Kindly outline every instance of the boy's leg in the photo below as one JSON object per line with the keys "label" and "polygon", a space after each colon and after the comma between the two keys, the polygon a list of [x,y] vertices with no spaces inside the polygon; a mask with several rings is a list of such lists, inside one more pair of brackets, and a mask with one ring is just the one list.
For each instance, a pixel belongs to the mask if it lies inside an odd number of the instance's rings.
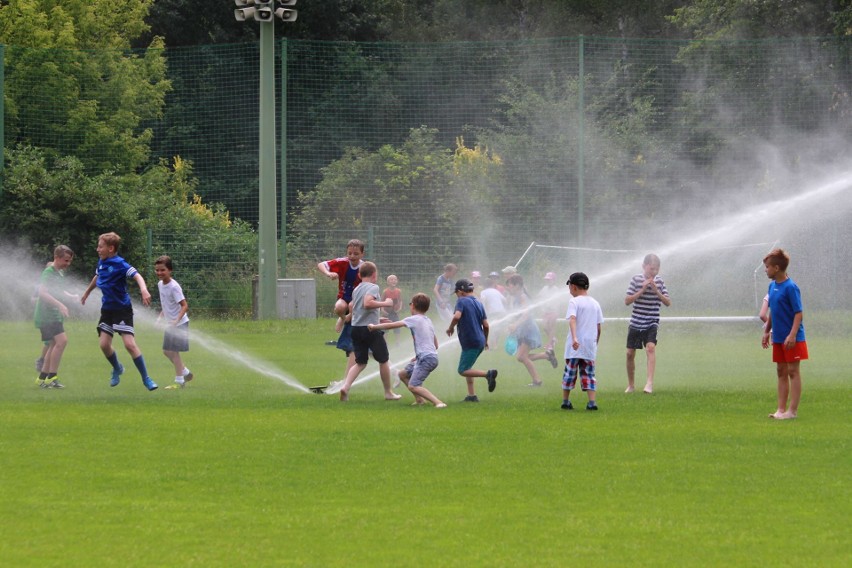
{"label": "boy's leg", "polygon": [[442,401],[432,394],[429,390],[424,387],[420,386],[414,387],[409,387],[409,390],[417,397],[427,400],[437,407],[442,408],[446,406]]}
{"label": "boy's leg", "polygon": [[636,350],[632,348],[627,348],[626,353],[626,368],[627,374],[628,386],[625,392],[630,393],[634,392],[635,368],[635,360]]}
{"label": "boy's leg", "polygon": [[341,332],[345,323],[346,316],[348,311],[348,302],[347,302],[341,298],[336,301],[334,308],[334,312],[338,317],[335,326],[335,330],[338,334]]}
{"label": "boy's leg", "polygon": [[788,363],[784,362],[776,362],[777,388],[777,405],[776,412],[769,415],[772,418],[781,418],[785,413],[787,409],[787,402],[789,397],[790,385],[788,370]]}
{"label": "boy's leg", "polygon": [[646,384],[643,390],[643,392],[650,394],[653,392],[653,384],[656,360],[656,343],[649,342],[645,345],[645,349],[647,358],[647,375]]}
{"label": "boy's leg", "polygon": [[791,418],[796,418],[801,395],[802,388],[800,372],[800,362],[798,361],[787,363],[789,382],[789,405],[786,413],[786,417]]}
{"label": "boy's leg", "polygon": [[62,356],[67,345],[67,336],[64,332],[55,336],[50,343],[46,357],[42,368],[42,372],[52,373],[56,374],[58,371]]}
{"label": "boy's leg", "polygon": [[348,393],[353,383],[362,370],[366,368],[366,364],[355,363],[348,371],[342,387],[340,391],[340,401],[348,401]]}
{"label": "boy's leg", "polygon": [[384,395],[386,400],[399,400],[402,395],[397,394],[392,390],[390,374],[390,365],[388,361],[379,364],[380,377],[384,388]]}
{"label": "boy's leg", "polygon": [[131,356],[134,364],[141,375],[143,384],[148,390],[152,391],[158,388],[157,384],[149,377],[144,358],[142,353],[135,341],[135,336],[129,333],[123,333],[121,336],[126,349]]}
{"label": "boy's leg", "polygon": [[576,361],[569,359],[565,359],[565,365],[562,380],[562,384],[563,400],[561,408],[565,410],[572,410],[573,406],[570,399],[571,390],[575,387],[577,369],[576,366]]}

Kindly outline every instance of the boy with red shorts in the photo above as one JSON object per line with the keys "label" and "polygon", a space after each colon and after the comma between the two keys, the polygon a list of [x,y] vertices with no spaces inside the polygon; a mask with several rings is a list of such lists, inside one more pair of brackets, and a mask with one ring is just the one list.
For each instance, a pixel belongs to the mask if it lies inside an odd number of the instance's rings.
{"label": "boy with red shorts", "polygon": [[789,278],[786,272],[790,258],[788,253],[781,249],[773,249],[763,260],[767,277],[772,281],[768,287],[769,312],[764,328],[762,343],[764,349],[768,348],[771,341],[773,352],[773,360],[776,364],[778,387],[778,402],[776,411],[768,416],[774,419],[796,419],[801,393],[800,361],[808,359],[808,352],[802,320],[803,316],[801,293],[796,283]]}

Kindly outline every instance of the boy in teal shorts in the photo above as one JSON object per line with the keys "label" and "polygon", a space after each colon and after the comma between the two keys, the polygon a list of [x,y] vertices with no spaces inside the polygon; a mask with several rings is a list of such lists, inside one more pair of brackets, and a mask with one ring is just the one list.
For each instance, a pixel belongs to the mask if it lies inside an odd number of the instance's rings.
{"label": "boy in teal shorts", "polygon": [[493,392],[496,387],[497,369],[485,371],[472,368],[483,350],[488,348],[488,342],[489,326],[484,308],[480,302],[474,295],[474,284],[466,279],[460,279],[455,284],[455,292],[457,299],[454,313],[446,333],[449,337],[453,336],[456,327],[458,327],[458,338],[462,349],[458,369],[458,373],[466,379],[468,394],[462,402],[479,402],[474,386],[474,377],[484,377],[488,383],[488,392]]}

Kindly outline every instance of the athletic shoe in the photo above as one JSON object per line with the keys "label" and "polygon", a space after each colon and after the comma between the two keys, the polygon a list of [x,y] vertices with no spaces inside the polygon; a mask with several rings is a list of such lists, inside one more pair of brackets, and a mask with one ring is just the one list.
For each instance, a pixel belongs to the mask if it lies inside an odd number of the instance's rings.
{"label": "athletic shoe", "polygon": [[158,386],[150,377],[146,377],[143,381],[144,386],[150,391],[155,391],[158,387]]}
{"label": "athletic shoe", "polygon": [[174,383],[164,387],[167,390],[173,390],[180,389],[184,388],[184,384]]}
{"label": "athletic shoe", "polygon": [[124,371],[124,367],[119,362],[118,369],[113,369],[110,382],[110,387],[114,387],[118,385],[120,381],[120,376]]}
{"label": "athletic shoe", "polygon": [[44,361],[44,357],[39,357],[39,358],[35,360],[35,368],[37,372],[41,372],[43,365]]}
{"label": "athletic shoe", "polygon": [[571,402],[572,401],[563,401],[562,406],[561,404],[561,409],[566,410],[573,410],[573,406]]}
{"label": "athletic shoe", "polygon": [[187,382],[192,381],[194,377],[194,375],[191,371],[184,375],[184,381]]}
{"label": "athletic shoe", "polygon": [[546,353],[548,360],[554,369],[558,367],[558,360],[557,360],[553,349],[552,348],[548,348],[545,353]]}
{"label": "athletic shoe", "polygon": [[59,382],[58,378],[54,378],[51,382],[47,384],[46,388],[63,389],[65,388],[65,386]]}
{"label": "athletic shoe", "polygon": [[496,379],[498,372],[495,368],[487,371],[486,375],[486,379],[488,384],[488,392],[493,392],[496,387]]}
{"label": "athletic shoe", "polygon": [[468,395],[470,396],[466,396],[462,402],[479,402],[478,396],[474,395]]}
{"label": "athletic shoe", "polygon": [[48,384],[45,380],[38,378],[37,378],[35,382],[38,387],[41,388],[48,388]]}
{"label": "athletic shoe", "polygon": [[598,408],[595,402],[589,401],[586,407],[586,410],[591,411],[596,411],[599,409]]}

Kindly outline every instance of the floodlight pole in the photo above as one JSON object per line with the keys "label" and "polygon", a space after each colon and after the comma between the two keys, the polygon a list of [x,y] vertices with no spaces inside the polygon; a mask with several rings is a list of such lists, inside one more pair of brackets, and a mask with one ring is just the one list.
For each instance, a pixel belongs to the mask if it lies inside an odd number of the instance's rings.
{"label": "floodlight pole", "polygon": [[258,319],[276,319],[278,314],[277,305],[277,279],[278,275],[276,178],[275,137],[274,30],[274,19],[260,22],[260,77],[259,110],[259,248]]}

